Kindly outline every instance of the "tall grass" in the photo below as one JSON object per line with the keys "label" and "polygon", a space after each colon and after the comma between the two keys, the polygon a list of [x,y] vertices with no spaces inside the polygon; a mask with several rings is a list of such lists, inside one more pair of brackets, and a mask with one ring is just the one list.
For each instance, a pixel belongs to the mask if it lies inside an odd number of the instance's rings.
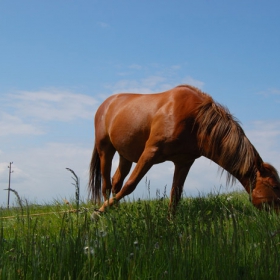
{"label": "tall grass", "polygon": [[[8,213],[2,210],[0,220],[0,279],[189,279],[280,279],[280,233],[279,218],[275,213],[256,210],[248,201],[247,196],[242,193],[232,193],[227,195],[216,195],[182,200],[176,215],[170,222],[167,218],[168,200],[160,198],[154,200],[144,201],[122,202],[119,207],[113,207],[95,222],[91,221],[88,206],[83,204],[78,215],[67,211],[67,206],[58,204],[42,207],[30,205],[24,208],[25,215],[23,218],[21,209],[13,209]],[[34,212],[53,213],[48,215],[32,216]],[[3,219],[8,215],[15,217]]]}

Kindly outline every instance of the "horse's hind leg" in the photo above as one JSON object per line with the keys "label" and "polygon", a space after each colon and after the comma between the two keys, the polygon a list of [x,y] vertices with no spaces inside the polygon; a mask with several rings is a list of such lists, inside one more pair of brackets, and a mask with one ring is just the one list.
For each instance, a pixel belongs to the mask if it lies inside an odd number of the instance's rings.
{"label": "horse's hind leg", "polygon": [[102,179],[102,192],[105,202],[110,196],[112,187],[111,180],[111,173],[112,161],[116,150],[115,149],[111,144],[107,145],[106,144],[106,149],[103,145],[102,149],[99,149],[100,162],[100,166]]}
{"label": "horse's hind leg", "polygon": [[131,168],[132,164],[133,163],[129,161],[122,156],[120,154],[119,161],[119,165],[112,179],[112,191],[113,195],[117,194],[121,189],[125,178],[128,174]]}

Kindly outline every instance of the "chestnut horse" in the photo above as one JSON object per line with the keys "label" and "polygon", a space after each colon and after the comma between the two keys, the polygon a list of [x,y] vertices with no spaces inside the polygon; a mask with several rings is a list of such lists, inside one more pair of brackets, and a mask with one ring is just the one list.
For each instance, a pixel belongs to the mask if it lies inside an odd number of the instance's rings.
{"label": "chestnut horse", "polygon": [[[196,88],[188,85],[181,85],[165,92],[153,94],[116,94],[105,100],[98,109],[95,116],[95,143],[90,168],[89,191],[95,203],[101,201],[101,184],[104,203],[98,211],[103,213],[107,207],[132,192],[143,177],[153,165],[167,161],[173,161],[175,168],[169,204],[171,212],[174,212],[181,196],[184,183],[190,169],[195,160],[201,156],[207,157],[227,171],[227,183],[236,179],[241,183],[249,194],[253,205],[259,208],[267,204],[277,209],[280,205],[280,180],[276,169],[268,163],[264,163],[255,148],[250,142],[239,124],[226,108],[217,103],[208,95]],[[111,181],[111,169],[113,156],[117,150],[119,157],[119,165]],[[133,162],[137,163],[128,180],[123,184],[125,178],[128,174]],[[112,191],[113,197],[109,198]]]}

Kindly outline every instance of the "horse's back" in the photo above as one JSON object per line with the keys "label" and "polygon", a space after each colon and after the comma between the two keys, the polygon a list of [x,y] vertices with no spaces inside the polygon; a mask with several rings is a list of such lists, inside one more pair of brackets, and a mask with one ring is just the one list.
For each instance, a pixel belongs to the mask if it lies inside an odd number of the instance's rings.
{"label": "horse's back", "polygon": [[143,118],[148,117],[150,113],[153,115],[159,110],[164,108],[162,107],[168,107],[168,104],[173,105],[177,107],[180,105],[187,106],[188,110],[184,113],[187,113],[202,102],[206,95],[199,90],[193,87],[189,86],[185,86],[181,85],[165,92],[148,94],[126,93],[121,93],[113,95],[109,97],[102,103],[98,109],[95,117],[99,120],[99,116],[106,114],[106,119],[109,120],[112,118],[116,118],[119,115],[126,116],[128,113],[132,119],[136,117],[139,112]]}

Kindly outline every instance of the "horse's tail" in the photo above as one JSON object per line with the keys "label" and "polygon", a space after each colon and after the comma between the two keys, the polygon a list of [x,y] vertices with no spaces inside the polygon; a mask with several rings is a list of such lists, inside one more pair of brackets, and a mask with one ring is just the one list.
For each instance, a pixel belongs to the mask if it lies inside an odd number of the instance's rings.
{"label": "horse's tail", "polygon": [[100,163],[100,159],[99,155],[97,151],[96,145],[95,144],[94,149],[92,155],[90,166],[89,182],[88,186],[88,190],[89,196],[94,202],[95,203],[100,203],[101,199],[101,174]]}

